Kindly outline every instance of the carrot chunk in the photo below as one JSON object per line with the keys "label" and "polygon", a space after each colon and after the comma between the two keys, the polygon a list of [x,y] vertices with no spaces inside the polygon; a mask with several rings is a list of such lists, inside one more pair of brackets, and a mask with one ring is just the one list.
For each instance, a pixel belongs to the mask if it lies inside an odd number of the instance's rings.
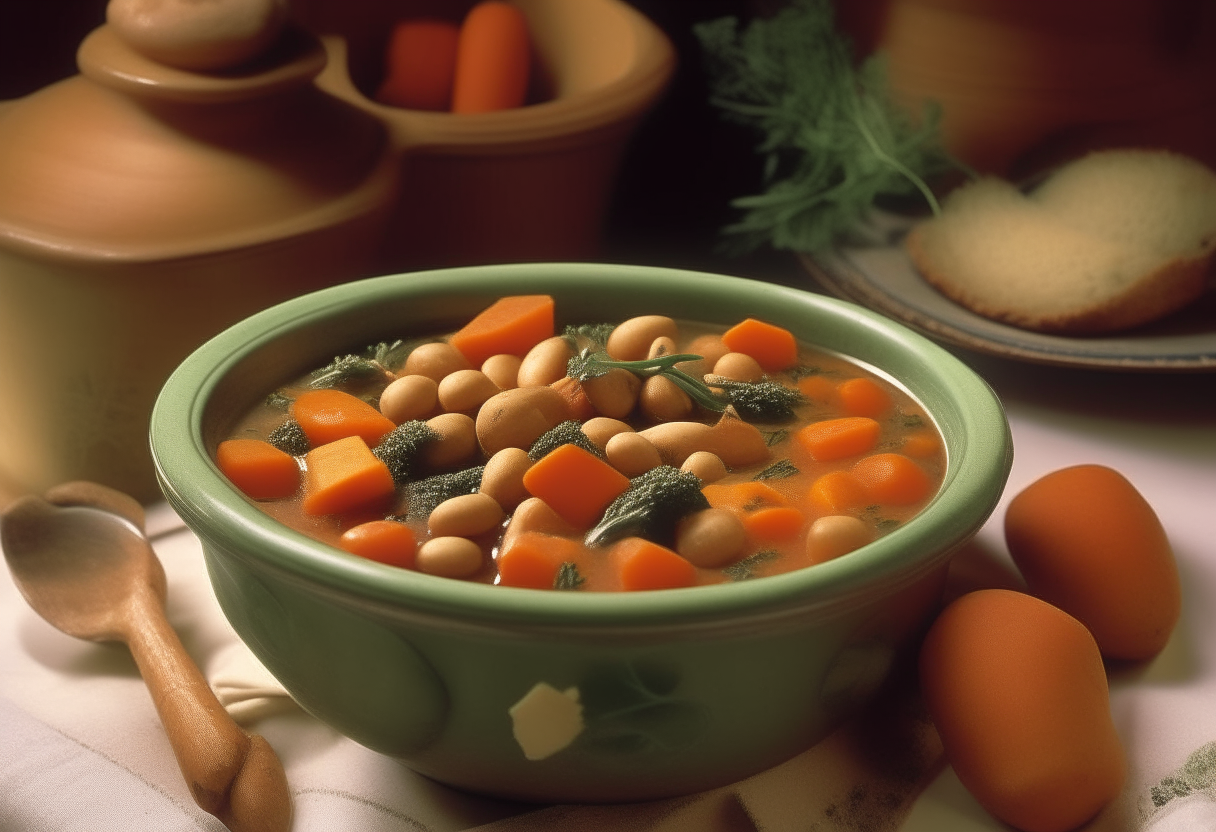
{"label": "carrot chunk", "polygon": [[580,529],[588,529],[599,519],[609,504],[629,487],[629,479],[608,464],[587,451],[573,444],[564,444],[547,454],[529,468],[523,478],[524,485],[529,493],[542,499],[565,520]]}
{"label": "carrot chunk", "polygon": [[881,453],[863,458],[852,466],[851,472],[865,487],[875,502],[891,505],[908,505],[919,502],[929,495],[932,485],[930,478],[914,461],[905,456],[895,453]]}
{"label": "carrot chunk", "polygon": [[576,562],[579,554],[583,551],[581,543],[576,540],[530,531],[521,533],[497,557],[497,563],[500,585],[541,589],[553,589],[560,566],[567,562]]}
{"label": "carrot chunk", "polygon": [[404,568],[410,568],[414,566],[417,544],[415,534],[411,528],[403,523],[386,519],[369,521],[352,527],[344,532],[339,541],[339,546],[346,551],[374,561]]}
{"label": "carrot chunk", "polygon": [[507,354],[523,357],[535,345],[554,335],[554,300],[549,295],[521,295],[501,298],[477,315],[449,338],[449,343],[465,356],[472,366],[479,366],[492,355]]}
{"label": "carrot chunk", "polygon": [[598,412],[588,397],[586,391],[581,382],[568,375],[549,385],[560,393],[566,401],[572,419],[585,422],[596,416]]}
{"label": "carrot chunk", "polygon": [[296,458],[263,440],[255,439],[229,439],[220,443],[216,452],[216,461],[222,473],[239,489],[254,500],[280,499],[289,496],[298,489],[300,478],[300,469]]}
{"label": "carrot chunk", "polygon": [[712,507],[727,509],[740,513],[753,512],[764,508],[789,505],[789,501],[785,496],[768,484],[758,481],[748,481],[735,483],[712,483],[703,487],[702,492]]}
{"label": "carrot chunk", "polygon": [[843,411],[849,416],[864,416],[876,418],[885,414],[892,408],[892,400],[890,394],[871,378],[859,377],[844,381],[837,386],[835,393]]}
{"label": "carrot chunk", "polygon": [[925,459],[936,454],[941,450],[940,440],[930,431],[923,430],[909,434],[904,440],[900,450],[906,456]]}
{"label": "carrot chunk", "polygon": [[755,359],[766,372],[774,372],[786,369],[796,363],[798,351],[796,340],[791,332],[783,328],[754,319],[748,318],[729,329],[722,336],[722,340],[732,352],[744,353]]}
{"label": "carrot chunk", "polygon": [[825,420],[808,425],[795,432],[795,438],[816,461],[831,461],[865,453],[875,446],[881,434],[881,425],[871,417],[852,416]]}
{"label": "carrot chunk", "polygon": [[696,579],[696,569],[693,564],[672,550],[643,538],[629,536],[613,546],[611,556],[616,563],[622,589],[629,591],[686,587],[694,584]]}
{"label": "carrot chunk", "polygon": [[854,475],[846,471],[833,471],[822,475],[813,482],[807,494],[807,502],[816,510],[827,515],[845,514],[864,507],[871,502],[871,496],[865,485]]}
{"label": "carrot chunk", "polygon": [[530,70],[531,50],[527,21],[520,9],[508,3],[489,0],[475,5],[466,16],[460,31],[453,91],[452,111],[458,113],[478,113],[518,107],[525,103]]}
{"label": "carrot chunk", "polygon": [[447,111],[451,106],[459,33],[459,26],[449,21],[426,19],[400,21],[393,27],[387,48],[385,77],[375,96],[379,102],[393,106],[420,110]]}
{"label": "carrot chunk", "polygon": [[305,457],[306,467],[305,486],[302,508],[306,514],[315,515],[341,513],[390,496],[394,493],[395,487],[392,476],[385,464],[373,455],[366,442],[360,436],[350,436],[312,449]]}
{"label": "carrot chunk", "polygon": [[803,396],[810,401],[828,402],[835,396],[836,386],[830,379],[822,375],[810,375],[799,379],[796,383],[796,387]]}
{"label": "carrot chunk", "polygon": [[744,515],[742,521],[750,539],[756,542],[774,542],[792,538],[801,530],[806,516],[798,509],[786,505],[761,509]]}
{"label": "carrot chunk", "polygon": [[388,433],[397,426],[368,403],[349,393],[334,389],[319,389],[302,392],[291,405],[292,416],[300,425],[314,448],[351,436],[358,436],[369,446],[374,447]]}

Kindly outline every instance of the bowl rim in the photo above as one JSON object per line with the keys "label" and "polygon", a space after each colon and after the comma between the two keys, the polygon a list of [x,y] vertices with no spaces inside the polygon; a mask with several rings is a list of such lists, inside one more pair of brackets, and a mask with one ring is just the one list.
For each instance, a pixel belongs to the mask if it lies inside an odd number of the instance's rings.
{"label": "bowl rim", "polygon": [[[1003,406],[987,383],[955,356],[903,325],[845,301],[771,283],[689,270],[595,263],[528,263],[441,269],[367,278],[303,295],[250,316],[210,339],[182,362],[160,390],[150,421],[150,443],[158,481],[170,505],[203,541],[205,553],[214,545],[266,570],[348,602],[501,625],[634,628],[786,614],[856,606],[876,594],[893,593],[936,570],[985,523],[1001,496],[1012,463],[1012,444]],[[691,319],[706,319],[694,310],[722,304],[791,328],[808,342],[808,326],[856,338],[866,348],[845,353],[895,378],[914,367],[921,376],[900,381],[933,417],[947,445],[947,467],[942,488],[926,507],[899,528],[844,558],[774,576],[727,584],[642,592],[570,593],[495,586],[426,575],[369,561],[316,541],[276,521],[227,483],[207,451],[203,427],[206,407],[219,382],[256,351],[294,331],[338,316],[342,321],[392,299],[401,305],[444,296],[491,299],[506,294],[575,291],[584,297],[598,293],[643,298],[657,294],[666,304],[687,300]],[[887,360],[871,360],[880,351]]]}

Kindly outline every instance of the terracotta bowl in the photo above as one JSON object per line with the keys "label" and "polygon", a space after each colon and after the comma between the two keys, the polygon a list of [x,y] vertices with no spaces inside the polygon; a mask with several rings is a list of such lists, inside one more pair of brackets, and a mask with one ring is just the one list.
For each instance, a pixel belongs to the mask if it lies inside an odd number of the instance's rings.
{"label": "terracotta bowl", "polygon": [[[463,268],[368,279],[305,296],[251,317],[210,341],[184,362],[161,391],[152,419],[151,445],[164,495],[199,537],[218,601],[237,632],[306,710],[367,747],[401,759],[417,771],[462,789],[528,801],[634,801],[688,793],[731,782],[781,762],[812,745],[876,692],[900,651],[915,643],[938,603],[950,555],[983,525],[1002,492],[1012,458],[1004,409],[984,382],[950,354],[902,326],[855,306],[796,290],[741,279],[664,269],[586,264],[544,264]],[[238,416],[276,387],[341,353],[387,338],[448,332],[499,296],[511,293],[552,293],[563,321],[612,320],[646,312],[726,324],[742,310],[790,329],[803,340],[857,359],[899,381],[931,413],[945,440],[948,460],[944,486],[924,511],[892,533],[844,557],[808,569],[734,584],[634,593],[565,593],[498,587],[430,576],[359,559],[277,524],[227,483],[210,454]],[[540,682],[581,702],[585,727],[570,746],[544,759],[529,760],[515,737],[511,709]]]}

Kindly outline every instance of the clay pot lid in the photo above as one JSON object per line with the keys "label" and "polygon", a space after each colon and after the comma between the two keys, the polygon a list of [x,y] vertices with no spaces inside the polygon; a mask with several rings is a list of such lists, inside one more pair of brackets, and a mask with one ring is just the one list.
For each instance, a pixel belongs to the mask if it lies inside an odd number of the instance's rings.
{"label": "clay pot lid", "polygon": [[0,107],[0,246],[47,259],[145,261],[183,257],[271,242],[339,224],[376,210],[391,198],[390,153],[385,128],[369,115],[317,89],[311,81],[326,65],[326,51],[314,36],[287,25],[264,52],[240,64],[201,71],[163,64],[130,47],[108,23],[86,37],[77,55],[81,73]]}

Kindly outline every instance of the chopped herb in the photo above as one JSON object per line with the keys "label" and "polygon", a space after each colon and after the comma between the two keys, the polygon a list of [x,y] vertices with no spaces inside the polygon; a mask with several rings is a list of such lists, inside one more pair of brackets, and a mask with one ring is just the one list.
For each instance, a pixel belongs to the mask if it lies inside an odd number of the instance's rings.
{"label": "chopped herb", "polygon": [[565,328],[562,336],[575,352],[589,347],[594,351],[603,351],[606,347],[608,339],[616,325],[609,323],[570,325]]}
{"label": "chopped herb", "polygon": [[791,380],[796,382],[804,378],[823,374],[822,368],[808,365],[798,365],[785,371],[790,376]]}
{"label": "chopped herb", "polygon": [[795,417],[794,406],[804,403],[805,399],[797,389],[787,387],[779,383],[770,381],[746,382],[737,381],[717,376],[708,376],[705,382],[713,387],[721,389],[727,401],[734,406],[739,415],[745,419],[764,421],[785,421]]}
{"label": "chopped herb", "polygon": [[900,413],[901,423],[904,428],[917,428],[924,425],[924,419],[918,414],[912,414]]}
{"label": "chopped herb", "polygon": [[452,497],[475,493],[480,487],[484,466],[476,466],[459,471],[435,475],[409,483],[406,487],[408,502],[407,519],[425,519],[439,504]]}
{"label": "chopped herb", "polygon": [[901,525],[901,521],[890,518],[878,518],[875,522],[876,529],[881,533],[888,533]]}
{"label": "chopped herb", "polygon": [[764,432],[763,434],[766,445],[771,448],[779,444],[784,441],[789,437],[790,433],[789,429],[779,429],[774,431]]}
{"label": "chopped herb", "polygon": [[835,28],[832,0],[794,0],[769,18],[757,18],[740,32],[738,19],[729,16],[695,25],[694,31],[704,49],[712,101],[724,118],[756,129],[763,137],[756,148],[763,161],[764,193],[734,200],[733,205],[746,211],[741,221],[726,228],[724,233],[744,251],[762,245],[813,252],[828,248],[840,234],[854,228],[879,198],[919,193],[935,214],[940,208],[924,178],[959,166],[940,148],[939,137],[940,107],[926,103],[919,121],[894,104],[888,92],[886,62],[880,54],[869,57],[855,68],[851,45]]}
{"label": "chopped herb", "polygon": [[315,389],[336,387],[352,381],[375,379],[391,380],[396,377],[394,371],[404,358],[409,349],[401,339],[393,342],[381,342],[369,348],[361,355],[350,354],[334,358],[329,364],[310,375],[309,386]]}
{"label": "chopped herb", "polygon": [[293,401],[293,399],[279,391],[274,391],[266,397],[265,404],[270,408],[283,411],[288,411]]}
{"label": "chopped herb", "polygon": [[383,438],[371,452],[387,466],[395,481],[399,484],[405,482],[411,475],[413,466],[426,444],[440,438],[440,434],[424,422],[415,420],[402,423]]}
{"label": "chopped herb", "polygon": [[270,432],[268,436],[268,442],[276,448],[294,456],[299,456],[309,452],[311,444],[301,425],[295,419],[288,419]]}
{"label": "chopped herb", "polygon": [[585,579],[580,573],[576,563],[569,561],[561,563],[554,580],[553,588],[557,590],[578,590],[585,583]]}
{"label": "chopped herb", "polygon": [[568,420],[563,422],[541,435],[533,444],[528,452],[529,458],[534,461],[538,461],[552,451],[564,444],[573,444],[587,451],[600,458],[604,458],[604,452],[588,438],[581,428],[581,423],[576,420]]}
{"label": "chopped herb", "polygon": [[756,567],[778,558],[778,551],[766,549],[759,551],[724,568],[723,573],[730,580],[736,582],[747,580],[756,577],[755,573]]}
{"label": "chopped herb", "polygon": [[628,489],[610,504],[600,522],[586,534],[585,543],[589,546],[601,546],[628,536],[640,536],[662,544],[673,538],[676,523],[687,514],[710,506],[701,490],[702,482],[696,475],[667,465],[660,465],[631,480]]}
{"label": "chopped herb", "polygon": [[800,473],[799,469],[793,462],[788,459],[781,459],[771,464],[762,470],[753,477],[754,480],[780,479],[796,475]]}

